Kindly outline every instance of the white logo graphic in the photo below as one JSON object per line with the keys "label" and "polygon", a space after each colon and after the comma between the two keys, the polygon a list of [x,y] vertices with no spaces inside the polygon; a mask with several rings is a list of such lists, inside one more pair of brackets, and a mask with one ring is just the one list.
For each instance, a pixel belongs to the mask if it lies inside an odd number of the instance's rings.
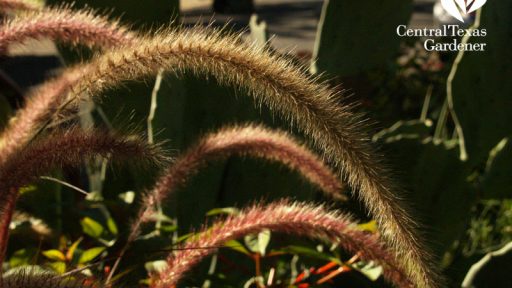
{"label": "white logo graphic", "polygon": [[440,0],[443,7],[447,12],[460,21],[464,23],[463,15],[466,15],[475,11],[482,7],[488,0]]}

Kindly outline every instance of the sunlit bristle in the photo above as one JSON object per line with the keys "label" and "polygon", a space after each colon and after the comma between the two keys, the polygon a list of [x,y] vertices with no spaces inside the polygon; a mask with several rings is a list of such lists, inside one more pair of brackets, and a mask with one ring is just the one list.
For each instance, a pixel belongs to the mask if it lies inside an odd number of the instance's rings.
{"label": "sunlit bristle", "polygon": [[106,48],[131,43],[135,37],[135,33],[131,32],[116,21],[110,21],[106,18],[101,16],[95,15],[94,11],[88,10],[71,10],[66,7],[47,9],[37,10],[29,10],[19,14],[15,17],[7,20],[0,26],[0,51],[5,51],[10,45],[24,42],[29,39],[49,38],[65,44],[75,45],[79,44],[93,48]]}

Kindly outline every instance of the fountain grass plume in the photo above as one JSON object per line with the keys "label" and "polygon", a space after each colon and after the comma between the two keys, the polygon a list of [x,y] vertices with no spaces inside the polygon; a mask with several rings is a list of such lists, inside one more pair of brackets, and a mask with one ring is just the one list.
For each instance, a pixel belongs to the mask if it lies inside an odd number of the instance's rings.
{"label": "fountain grass plume", "polygon": [[[15,18],[7,20],[0,28],[0,51],[5,51],[10,44],[19,43],[29,39],[47,37],[74,45],[84,45],[90,48],[101,48],[106,49],[119,45],[128,45],[134,42],[137,37],[137,33],[130,31],[127,27],[119,25],[118,20],[110,20],[103,16],[96,15],[94,10],[86,9],[75,11],[71,9],[72,5],[63,5],[59,7],[27,12]],[[69,71],[54,81],[50,80],[46,84],[27,95],[25,107],[19,110],[6,129],[0,139],[1,148],[0,163],[6,161],[10,155],[15,154],[17,150],[21,148],[29,142],[37,132],[38,127],[43,126],[49,115],[54,115],[60,102],[59,96],[69,93],[68,89],[82,77],[82,73]]]}
{"label": "fountain grass plume", "polygon": [[72,45],[83,45],[92,48],[107,48],[125,44],[130,44],[136,37],[134,32],[129,31],[129,29],[120,25],[117,20],[110,20],[103,16],[99,15],[94,11],[89,9],[72,10],[69,5],[53,8],[47,8],[40,10],[30,10],[20,13],[16,17],[5,20],[0,27],[0,51],[6,51],[9,45],[18,43],[22,43],[28,39],[32,39],[49,38],[56,41]]}
{"label": "fountain grass plume", "polygon": [[159,179],[149,195],[154,197],[153,201],[162,202],[179,187],[184,185],[202,167],[212,160],[220,160],[235,156],[245,156],[259,158],[282,164],[298,172],[306,179],[330,196],[345,200],[347,199],[342,193],[343,186],[339,177],[332,172],[320,159],[305,147],[298,144],[297,140],[287,133],[267,129],[262,126],[248,124],[244,126],[227,127],[205,136],[196,144],[183,153]]}
{"label": "fountain grass plume", "polygon": [[32,268],[19,268],[14,271],[8,271],[1,281],[2,281],[3,288],[27,288],[31,287],[50,288],[91,288],[98,287],[97,285],[91,284],[92,281],[84,279],[79,279],[71,277],[64,277],[47,271],[43,271]]}
{"label": "fountain grass plume", "polygon": [[259,158],[282,164],[298,172],[306,179],[331,197],[340,200],[346,200],[346,196],[342,192],[343,186],[338,176],[334,173],[315,155],[304,146],[297,144],[299,142],[286,133],[267,129],[262,126],[248,124],[244,126],[227,127],[202,137],[198,143],[194,145],[177,158],[173,163],[162,175],[151,190],[145,193],[140,210],[132,226],[126,243],[112,271],[117,267],[120,260],[132,242],[138,237],[142,223],[148,221],[155,204],[163,202],[181,186],[185,185],[188,180],[210,161],[226,159],[232,156],[245,156]]}
{"label": "fountain grass plume", "polygon": [[[139,136],[128,136],[102,130],[82,130],[75,127],[64,131],[56,131],[32,143],[0,167],[0,184],[3,188],[16,187],[21,187],[28,184],[43,174],[54,169],[69,166],[78,166],[85,160],[95,156],[112,157],[119,160],[128,159],[137,159],[136,163],[143,165],[146,163],[160,165],[167,160],[158,145],[149,145]],[[0,196],[0,204],[8,196],[3,192]]]}
{"label": "fountain grass plume", "polygon": [[367,261],[373,260],[383,266],[385,280],[399,287],[413,287],[405,272],[396,261],[397,255],[373,234],[361,231],[349,216],[338,212],[329,212],[324,207],[305,204],[282,201],[265,206],[257,205],[243,210],[240,214],[223,219],[204,229],[197,234],[191,237],[173,253],[167,259],[167,268],[159,274],[154,280],[152,287],[156,288],[173,287],[186,277],[187,273],[202,260],[216,251],[215,247],[220,247],[230,240],[238,239],[244,235],[258,233],[265,229],[277,232],[334,242],[349,253],[357,254]]}
{"label": "fountain grass plume", "polygon": [[[86,159],[99,155],[116,159],[138,159],[137,164],[152,163],[160,165],[167,160],[158,145],[149,145],[143,140],[136,136],[121,136],[111,132],[93,130],[87,131],[76,129],[69,129],[65,131],[53,132],[48,136],[32,143],[18,153],[16,157],[12,157],[0,166],[0,215],[2,220],[0,224],[0,248],[5,252],[8,235],[8,227],[19,193],[19,188],[28,184],[42,175],[56,168],[68,166],[78,166]],[[0,252],[0,264],[3,259],[4,254]]]}
{"label": "fountain grass plume", "polygon": [[65,73],[56,80],[47,82],[38,88],[27,96],[23,107],[17,110],[15,115],[11,118],[7,126],[2,133],[2,137],[0,137],[0,166],[12,157],[16,157],[17,153],[21,150],[33,140],[42,132],[42,128],[51,122],[51,118],[59,116],[58,106],[61,105],[62,98],[69,92],[68,88],[81,78],[81,73]]}
{"label": "fountain grass plume", "polygon": [[0,13],[3,13],[13,11],[36,11],[42,9],[42,4],[35,1],[21,0],[0,0]]}
{"label": "fountain grass plume", "polygon": [[[383,236],[401,254],[400,258],[411,275],[415,275],[415,282],[418,287],[437,287],[441,284],[440,277],[428,251],[418,236],[416,220],[412,219],[400,194],[401,190],[394,182],[379,153],[374,150],[361,115],[354,113],[349,105],[343,105],[337,92],[326,84],[308,75],[304,67],[298,67],[282,57],[260,46],[247,44],[242,41],[239,34],[226,35],[225,31],[196,27],[189,29],[175,29],[163,31],[156,35],[138,38],[136,44],[115,48],[95,57],[91,62],[66,71],[61,78],[49,83],[33,95],[32,100],[17,115],[28,114],[30,118],[13,121],[3,135],[3,146],[0,155],[8,155],[29,140],[38,129],[50,120],[55,111],[61,111],[77,103],[79,99],[93,95],[100,95],[102,91],[117,86],[124,81],[141,78],[158,73],[162,69],[178,73],[189,71],[201,76],[213,76],[219,83],[247,91],[259,105],[263,104],[301,129],[322,152],[324,157],[338,169],[340,177],[344,177],[378,223]],[[18,139],[14,145],[8,143],[11,139]],[[41,93],[46,88],[49,93]],[[57,87],[53,91],[48,87]]]}

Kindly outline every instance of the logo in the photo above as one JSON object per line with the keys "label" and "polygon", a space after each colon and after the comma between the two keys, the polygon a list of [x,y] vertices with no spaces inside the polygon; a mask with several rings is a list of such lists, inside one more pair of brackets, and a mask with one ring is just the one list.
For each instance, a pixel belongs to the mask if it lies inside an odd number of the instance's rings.
{"label": "logo", "polygon": [[471,13],[477,10],[483,6],[488,0],[441,0],[441,3],[444,9],[451,15],[460,21],[464,22],[463,16]]}
{"label": "logo", "polygon": [[[464,19],[469,19],[471,14],[479,9],[486,4],[487,0],[439,0],[434,6],[434,17],[438,17],[439,23],[435,27],[429,28],[410,28],[406,25],[401,25],[397,26],[396,32],[399,37],[415,37],[417,41],[421,41],[426,51],[452,52],[469,51],[486,51],[487,45],[484,41],[479,41],[479,39],[483,40],[487,35],[487,28],[474,27],[468,28],[466,24],[450,24],[454,22],[449,15],[464,23]],[[466,41],[471,37],[472,41]],[[505,1],[512,1],[512,0],[502,0]]]}

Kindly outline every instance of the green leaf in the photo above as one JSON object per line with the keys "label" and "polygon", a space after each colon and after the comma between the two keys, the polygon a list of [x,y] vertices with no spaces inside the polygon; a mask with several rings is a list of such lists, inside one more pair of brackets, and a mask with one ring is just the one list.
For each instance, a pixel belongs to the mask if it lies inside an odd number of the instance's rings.
{"label": "green leaf", "polygon": [[211,210],[207,212],[206,216],[210,216],[223,215],[238,215],[240,212],[241,211],[237,208],[231,207],[228,207],[224,208],[216,208]]}
{"label": "green leaf", "polygon": [[47,263],[46,265],[54,271],[59,274],[62,274],[66,272],[66,264],[65,262],[57,261],[58,262]]}
{"label": "green leaf", "polygon": [[177,231],[178,227],[177,225],[172,225],[172,224],[170,225],[162,225],[160,230],[163,232],[170,233]]}
{"label": "green leaf", "polygon": [[157,222],[168,223],[175,224],[175,222],[173,219],[166,215],[162,213],[152,213],[151,216],[151,220]]}
{"label": "green leaf", "polygon": [[231,240],[225,243],[225,247],[232,250],[242,253],[242,254],[250,256],[251,254],[251,252],[247,250],[243,244],[236,240]]}
{"label": "green leaf", "polygon": [[197,234],[192,233],[189,233],[185,234],[177,238],[176,243],[180,243],[183,242],[196,235]]}
{"label": "green leaf", "polygon": [[36,254],[36,251],[32,249],[21,249],[16,251],[15,251],[9,260],[9,266],[12,268],[16,267],[21,266],[29,265]]}
{"label": "green leaf", "polygon": [[33,185],[30,185],[22,187],[19,189],[19,194],[22,195],[26,193],[32,192],[37,190],[37,187]]}
{"label": "green leaf", "polygon": [[78,263],[81,264],[85,264],[91,261],[97,257],[107,249],[104,247],[95,247],[84,251],[80,257]]}
{"label": "green leaf", "polygon": [[110,232],[115,236],[118,234],[118,229],[116,224],[113,218],[112,217],[108,217],[107,222],[107,226]]}
{"label": "green leaf", "polygon": [[73,243],[69,248],[66,253],[66,258],[68,261],[72,259],[79,244],[83,239],[81,236],[80,238]]}
{"label": "green leaf", "polygon": [[282,252],[291,254],[295,254],[309,257],[315,259],[330,261],[334,262],[340,265],[342,265],[342,261],[341,261],[337,258],[329,255],[310,248],[301,246],[292,245],[278,250],[275,252]]}
{"label": "green leaf", "polygon": [[95,239],[99,239],[103,233],[104,229],[102,225],[96,221],[88,217],[84,217],[80,222],[82,227],[83,232],[88,235]]}
{"label": "green leaf", "polygon": [[61,251],[54,249],[50,249],[52,250],[47,250],[42,252],[42,254],[46,257],[51,260],[62,261],[66,261],[66,257]]}
{"label": "green leaf", "polygon": [[373,220],[366,223],[364,223],[357,225],[360,230],[365,231],[371,232],[373,233],[377,232],[378,228],[377,223],[375,220]]}
{"label": "green leaf", "polygon": [[353,268],[358,271],[364,275],[369,279],[373,281],[375,281],[379,279],[383,272],[383,270],[382,266],[375,265],[375,263],[371,262],[370,263],[366,262],[360,261],[351,266]]}
{"label": "green leaf", "polygon": [[132,204],[135,198],[135,192],[133,191],[127,191],[127,192],[119,194],[118,196],[124,203],[128,204]]}
{"label": "green leaf", "polygon": [[144,266],[147,272],[151,274],[152,273],[159,273],[164,271],[168,266],[166,261],[162,260],[157,260],[159,261],[146,262]]}
{"label": "green leaf", "polygon": [[244,238],[245,245],[249,248],[249,250],[255,253],[258,253],[263,256],[265,255],[266,249],[270,241],[271,234],[271,230],[266,229],[261,232],[257,234],[246,235]]}

